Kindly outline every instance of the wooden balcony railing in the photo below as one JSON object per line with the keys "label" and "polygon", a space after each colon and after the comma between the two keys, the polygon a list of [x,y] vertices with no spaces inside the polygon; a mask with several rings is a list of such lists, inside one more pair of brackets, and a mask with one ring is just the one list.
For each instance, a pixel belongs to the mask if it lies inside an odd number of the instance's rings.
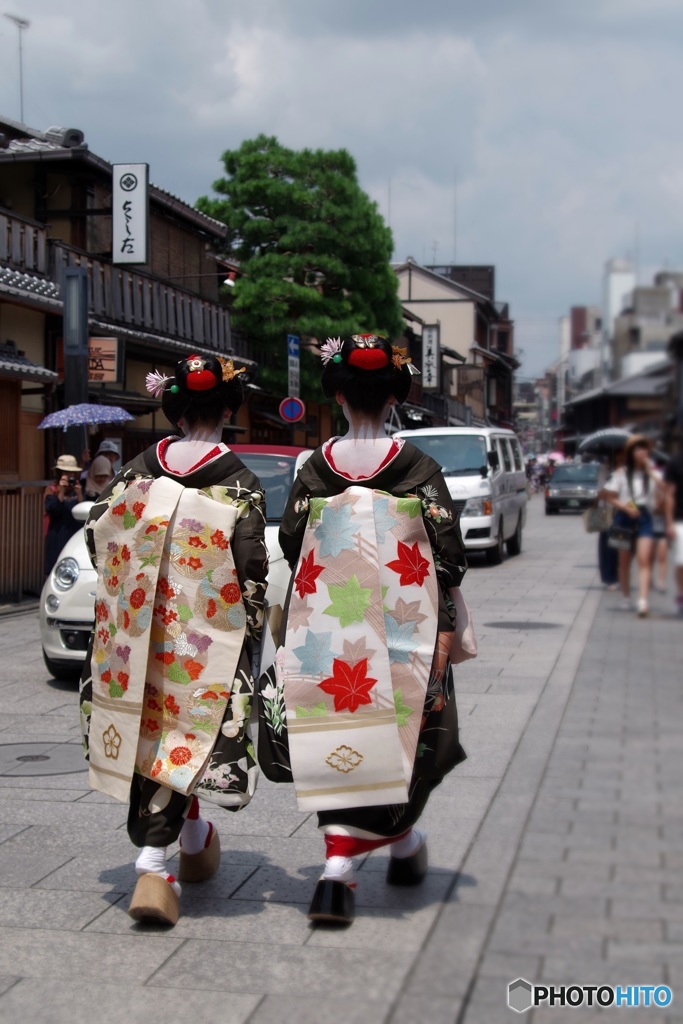
{"label": "wooden balcony railing", "polygon": [[39,595],[43,584],[44,547],[43,526],[44,515],[43,492],[47,481],[33,481],[0,484],[0,602],[19,601],[26,595]]}
{"label": "wooden balcony railing", "polygon": [[64,272],[67,267],[82,266],[87,267],[89,283],[89,305],[91,315],[105,318],[130,329],[157,333],[225,352],[232,350],[229,313],[227,308],[167,284],[149,275],[92,258],[89,254],[55,242],[51,247],[52,277],[63,290]]}
{"label": "wooden balcony railing", "polygon": [[47,272],[47,235],[45,226],[15,215],[0,211],[0,262],[22,272],[43,275]]}

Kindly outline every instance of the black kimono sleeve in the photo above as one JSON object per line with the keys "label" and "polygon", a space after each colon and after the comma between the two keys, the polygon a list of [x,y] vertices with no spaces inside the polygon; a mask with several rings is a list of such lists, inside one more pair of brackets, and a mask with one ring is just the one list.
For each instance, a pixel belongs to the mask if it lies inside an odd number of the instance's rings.
{"label": "black kimono sleeve", "polygon": [[451,588],[459,587],[467,569],[466,556],[459,521],[459,515],[455,513],[446,483],[441,472],[436,472],[417,488],[417,495],[421,502],[423,519],[433,552],[439,587],[439,631],[451,632],[455,625],[455,609],[449,593]]}
{"label": "black kimono sleeve", "polygon": [[282,519],[278,539],[285,558],[292,570],[295,566],[298,560],[308,519],[310,491],[308,487],[298,475],[294,482]]}
{"label": "black kimono sleeve", "polygon": [[[236,522],[231,544],[234,561],[247,619],[247,632],[257,646],[260,641],[264,614],[264,600],[267,583],[268,563],[268,554],[265,541],[265,526],[266,522],[265,499],[262,492],[253,492],[249,505],[248,513],[240,517]],[[255,495],[259,496],[260,500],[254,500]]]}

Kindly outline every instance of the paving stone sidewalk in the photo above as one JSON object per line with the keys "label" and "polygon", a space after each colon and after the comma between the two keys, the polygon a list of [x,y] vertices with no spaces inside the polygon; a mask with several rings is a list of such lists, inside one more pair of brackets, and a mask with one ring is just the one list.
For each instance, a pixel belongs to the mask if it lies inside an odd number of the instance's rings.
{"label": "paving stone sidewalk", "polygon": [[531,502],[523,554],[494,569],[477,560],[466,579],[466,596],[474,611],[481,657],[457,670],[458,701],[467,760],[435,792],[424,819],[430,834],[430,872],[423,886],[402,893],[385,886],[386,854],[368,856],[358,874],[358,919],[348,931],[313,930],[304,916],[323,858],[314,816],[298,813],[291,789],[262,782],[250,807],[237,815],[214,812],[224,850],[220,874],[208,884],[184,887],[181,919],[174,930],[140,929],[125,913],[135,880],[123,806],[89,790],[80,757],[75,690],[45,679],[34,616],[5,617],[0,628],[0,1022],[136,1024],[159,1012],[192,1015],[193,1024],[314,1024],[343,1017],[345,1024],[433,1024],[524,1019],[561,1021],[563,1011],[520,1018],[506,1007],[507,982],[521,975],[532,981],[653,983],[674,977],[683,943],[683,893],[675,871],[681,867],[680,713],[681,623],[663,616],[668,598],[657,598],[658,614],[643,623],[614,610],[615,596],[603,594],[595,575],[595,541],[574,517],[544,517],[540,498]]}
{"label": "paving stone sidewalk", "polygon": [[[630,1010],[633,1020],[683,1021],[683,788],[683,622],[672,613],[673,595],[664,596],[654,595],[652,616],[644,621],[621,609],[619,595],[605,594],[601,598],[545,771],[515,854],[471,982],[456,1019],[472,1024],[491,1024],[517,1016],[500,1009],[507,982],[519,976],[541,984],[672,985],[675,994],[671,1008]],[[523,1018],[537,1024],[575,1021],[590,1016],[603,1022],[624,1020],[623,1009],[542,1009],[526,1013]],[[524,739],[531,738],[534,726],[532,719]],[[459,901],[458,885],[451,899]],[[488,815],[496,817],[495,804]]]}

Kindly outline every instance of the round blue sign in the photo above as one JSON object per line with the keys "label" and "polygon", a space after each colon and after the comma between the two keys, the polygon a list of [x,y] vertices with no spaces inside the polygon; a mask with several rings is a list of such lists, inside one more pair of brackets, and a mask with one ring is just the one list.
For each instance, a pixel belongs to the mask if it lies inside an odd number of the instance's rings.
{"label": "round blue sign", "polygon": [[299,398],[293,397],[288,397],[281,402],[279,408],[279,412],[282,419],[288,423],[296,423],[303,419],[305,415],[305,405]]}

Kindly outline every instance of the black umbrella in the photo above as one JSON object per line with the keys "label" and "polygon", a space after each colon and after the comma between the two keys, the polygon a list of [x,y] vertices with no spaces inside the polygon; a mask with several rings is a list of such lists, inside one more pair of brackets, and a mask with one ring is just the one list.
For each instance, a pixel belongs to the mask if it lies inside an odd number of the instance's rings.
{"label": "black umbrella", "polygon": [[[612,427],[599,430],[583,439],[578,446],[578,451],[582,453],[592,453],[598,455],[611,455],[623,450],[628,439],[636,435],[623,428]],[[669,455],[653,447],[652,454],[655,460],[659,462],[669,462]]]}
{"label": "black umbrella", "polygon": [[609,454],[622,450],[628,440],[632,436],[632,432],[619,427],[611,427],[596,431],[583,439],[578,446],[578,452],[591,452],[597,454]]}

